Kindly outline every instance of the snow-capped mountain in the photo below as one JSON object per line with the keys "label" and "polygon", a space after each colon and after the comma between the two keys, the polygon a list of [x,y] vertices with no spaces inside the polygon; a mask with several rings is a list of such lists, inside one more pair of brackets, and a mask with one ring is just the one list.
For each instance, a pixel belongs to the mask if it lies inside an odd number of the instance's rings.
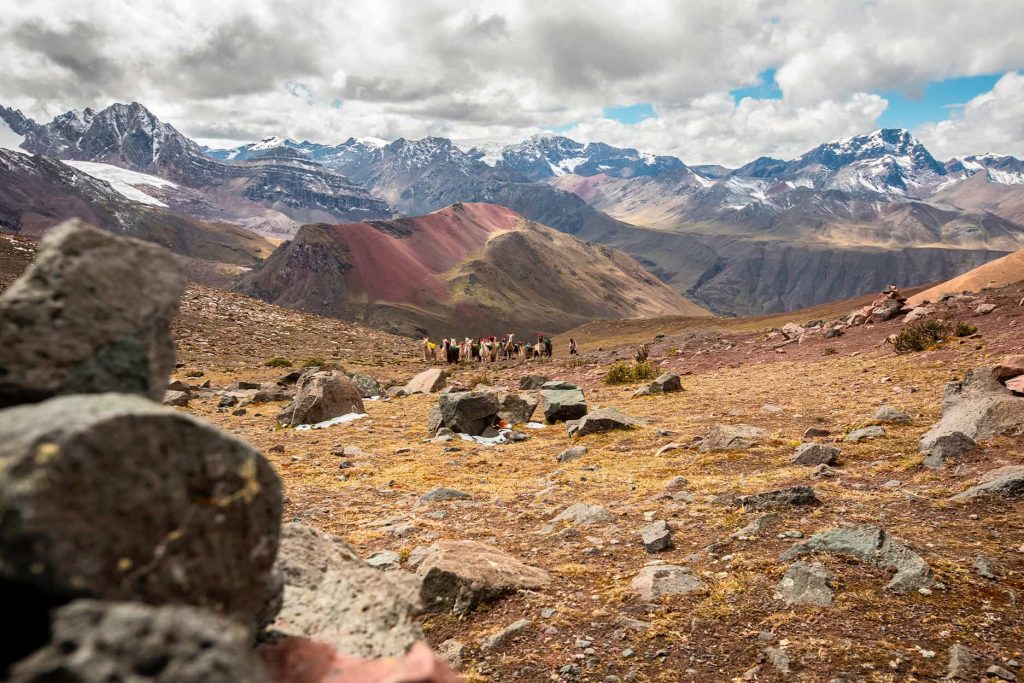
{"label": "snow-capped mountain", "polygon": [[685,168],[684,164],[675,157],[643,153],[631,148],[620,148],[598,142],[583,144],[563,136],[553,135],[536,135],[524,141],[504,147],[496,159],[493,153],[480,155],[483,160],[493,159],[493,165],[517,172],[534,182],[568,174],[587,176],[603,174],[613,177],[626,178],[656,175]]}
{"label": "snow-capped mountain", "polygon": [[1011,156],[1002,156],[989,154],[960,157],[955,157],[946,163],[945,167],[951,181],[963,179],[983,172],[987,177],[988,181],[1006,185],[1015,185],[1024,184],[1024,161]]}

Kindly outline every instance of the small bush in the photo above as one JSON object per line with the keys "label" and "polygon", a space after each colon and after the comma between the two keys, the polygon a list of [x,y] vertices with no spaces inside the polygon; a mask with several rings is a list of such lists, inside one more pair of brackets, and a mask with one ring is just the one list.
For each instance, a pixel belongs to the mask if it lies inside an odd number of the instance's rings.
{"label": "small bush", "polygon": [[648,362],[635,363],[631,363],[627,361],[618,361],[611,366],[608,371],[604,380],[606,384],[613,385],[626,384],[653,379],[655,376],[654,369]]}
{"label": "small bush", "polygon": [[637,348],[636,352],[634,356],[635,360],[637,364],[641,364],[646,363],[649,357],[650,349],[650,344],[643,344]]}
{"label": "small bush", "polygon": [[204,376],[204,372],[200,370],[190,370],[185,373],[186,378],[198,378]]}
{"label": "small bush", "polygon": [[953,330],[949,324],[935,319],[926,319],[910,325],[905,328],[898,333],[894,342],[894,346],[897,353],[919,352],[933,347],[950,336]]}
{"label": "small bush", "polygon": [[322,358],[318,357],[308,357],[303,362],[303,367],[320,367],[326,365],[326,361]]}
{"label": "small bush", "polygon": [[837,349],[832,346],[828,346],[830,347],[825,347],[823,351],[823,355],[828,356],[837,354]]}
{"label": "small bush", "polygon": [[466,386],[471,390],[480,385],[489,386],[494,386],[494,379],[488,373],[480,373],[469,377],[466,381]]}
{"label": "small bush", "polygon": [[576,368],[583,367],[589,364],[589,361],[580,357],[570,359],[566,363],[566,367],[571,368]]}
{"label": "small bush", "polygon": [[953,335],[957,337],[967,337],[977,333],[978,329],[977,327],[971,324],[960,321],[955,324],[953,330]]}
{"label": "small bush", "polygon": [[266,361],[264,364],[266,367],[277,368],[281,368],[292,367],[293,363],[289,360],[284,358],[279,357],[275,357]]}

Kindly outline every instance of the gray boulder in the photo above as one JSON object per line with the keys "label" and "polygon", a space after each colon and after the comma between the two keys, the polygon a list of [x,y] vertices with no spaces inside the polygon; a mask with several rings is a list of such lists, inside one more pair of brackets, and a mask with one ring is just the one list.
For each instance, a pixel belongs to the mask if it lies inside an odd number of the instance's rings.
{"label": "gray boulder", "polygon": [[949,648],[949,660],[945,680],[970,680],[974,666],[974,659],[970,650],[967,646],[961,643],[957,643]]}
{"label": "gray boulder", "polygon": [[445,387],[447,378],[443,370],[439,368],[431,368],[418,374],[406,385],[405,390],[406,395],[410,395],[418,393],[426,394],[438,392]]}
{"label": "gray boulder", "polygon": [[962,432],[954,431],[943,434],[932,439],[931,444],[923,461],[924,466],[931,469],[941,469],[947,459],[961,456],[973,450],[977,445],[975,441]]}
{"label": "gray boulder", "polygon": [[765,430],[747,425],[715,425],[709,429],[699,448],[699,452],[707,452],[725,450],[743,450],[753,447],[757,441],[765,436]]}
{"label": "gray boulder", "polygon": [[577,420],[567,420],[566,425],[568,436],[586,436],[591,434],[617,430],[632,429],[646,425],[644,421],[627,415],[614,408],[599,408]]}
{"label": "gray boulder", "polygon": [[363,401],[354,383],[340,370],[324,370],[306,373],[298,380],[294,400],[276,417],[279,423],[289,426],[319,423],[348,413],[364,413],[365,409]]}
{"label": "gray boulder", "polygon": [[437,428],[446,427],[456,433],[462,433],[477,436],[496,423],[499,406],[497,393],[490,391],[462,391],[438,396],[437,415],[432,415],[428,422],[428,428],[433,427],[437,420]]}
{"label": "gray boulder", "polygon": [[839,448],[827,444],[809,443],[799,445],[794,452],[792,460],[793,464],[815,466],[824,464],[830,466],[836,463],[841,452]]}
{"label": "gray boulder", "polygon": [[1000,467],[981,476],[980,483],[952,497],[952,500],[965,500],[987,496],[996,496],[1008,498],[1019,498],[1024,497],[1024,465]]}
{"label": "gray boulder", "polygon": [[413,617],[421,610],[418,583],[413,576],[404,572],[382,572],[363,561],[352,547],[339,538],[325,534],[299,523],[289,523],[282,527],[277,567],[284,579],[283,604],[272,629],[287,635],[302,636],[329,644],[345,654],[367,658],[400,656],[423,635]]}
{"label": "gray boulder", "polygon": [[549,377],[534,374],[525,376],[520,380],[519,387],[522,390],[537,390],[542,388],[545,383],[549,382]]}
{"label": "gray boulder", "polygon": [[809,553],[823,553],[843,555],[892,570],[896,573],[885,587],[896,594],[929,587],[933,583],[932,570],[924,559],[879,527],[870,525],[831,529],[817,534],[805,541],[796,544],[779,558],[787,562]]}
{"label": "gray boulder", "polygon": [[906,412],[889,405],[882,405],[876,412],[873,419],[880,422],[899,424],[910,424],[912,420],[911,416]]}
{"label": "gray boulder", "polygon": [[657,378],[649,385],[634,392],[633,396],[642,396],[669,393],[682,391],[681,378],[674,373],[666,372],[661,375]]}
{"label": "gray boulder", "polygon": [[358,390],[362,398],[370,398],[384,395],[384,389],[376,379],[369,375],[359,373],[355,373],[350,376],[352,381]]}
{"label": "gray boulder", "polygon": [[556,460],[563,463],[575,460],[587,454],[588,450],[587,446],[578,445],[563,451],[556,456]]}
{"label": "gray boulder", "polygon": [[458,615],[467,613],[480,603],[496,599],[520,589],[540,590],[550,582],[550,575],[544,570],[527,565],[510,555],[492,546],[474,541],[440,541],[429,548],[426,556],[417,568],[417,575],[421,580],[420,594],[427,611],[450,611]]}
{"label": "gray boulder", "polygon": [[367,564],[375,569],[386,571],[397,569],[401,566],[401,556],[398,552],[389,550],[382,550],[371,554],[364,560]]}
{"label": "gray boulder", "polygon": [[182,407],[188,406],[190,398],[189,393],[181,391],[168,390],[165,394],[162,403],[167,406]]}
{"label": "gray boulder", "polygon": [[118,236],[71,219],[52,229],[42,241],[35,260],[18,280],[0,295],[0,407],[40,401],[56,395],[113,392],[142,394],[158,401],[163,399],[175,358],[174,343],[169,331],[187,280],[177,256],[155,244]]}
{"label": "gray boulder", "polygon": [[736,505],[752,510],[759,510],[778,507],[816,505],[820,502],[816,497],[814,489],[808,486],[797,486],[750,495],[740,496],[735,499]]}
{"label": "gray boulder", "polygon": [[440,486],[432,489],[419,498],[416,505],[417,507],[426,505],[432,502],[439,502],[455,500],[467,500],[471,498],[470,494],[454,489]]}
{"label": "gray boulder", "polygon": [[480,650],[485,653],[492,652],[501,648],[509,642],[532,626],[532,621],[525,619],[520,619],[497,632],[492,634],[484,639],[480,645]]}
{"label": "gray boulder", "polygon": [[853,430],[844,438],[844,442],[851,443],[859,443],[866,440],[879,438],[885,435],[885,428],[877,425],[869,426]]}
{"label": "gray boulder", "polygon": [[547,382],[542,386],[541,393],[542,408],[546,423],[552,424],[559,421],[576,420],[586,415],[588,411],[583,392],[577,386],[564,382]]}
{"label": "gray boulder", "polygon": [[831,586],[835,579],[834,575],[820,563],[808,563],[798,560],[790,566],[777,588],[776,598],[782,600],[788,605],[807,605],[828,607],[833,604],[834,593]]}
{"label": "gray boulder", "polygon": [[60,396],[41,403],[0,410],[0,562],[0,580],[25,586],[24,599],[40,602],[33,607],[44,611],[51,600],[77,596],[151,603],[181,603],[214,608],[250,624],[256,620],[275,584],[271,570],[277,550],[282,501],[281,484],[269,463],[246,443],[188,415],[130,393]]}
{"label": "gray boulder", "polygon": [[9,678],[9,683],[40,683],[44,681],[74,681],[82,683],[121,681],[136,683],[234,683],[238,681],[264,682],[268,680],[259,659],[252,647],[250,633],[244,626],[207,610],[186,606],[152,606],[138,603],[77,600],[57,609],[52,618],[52,641],[15,666]]}
{"label": "gray boulder", "polygon": [[951,382],[946,387],[942,403],[942,414],[940,420],[920,439],[919,452],[928,453],[937,444],[940,438],[955,432],[959,432],[976,441],[1000,435],[1015,435],[1024,434],[1024,397],[1017,397],[994,378],[990,368],[977,368],[967,372],[963,380]]}
{"label": "gray boulder", "polygon": [[539,404],[539,399],[536,395],[505,392],[500,392],[498,396],[499,403],[498,418],[506,421],[510,424],[524,424],[530,421]]}
{"label": "gray boulder", "polygon": [[652,553],[668,550],[672,546],[671,531],[665,520],[657,520],[644,527],[641,531],[641,539],[647,552]]}
{"label": "gray boulder", "polygon": [[582,502],[571,505],[558,515],[551,520],[552,525],[561,522],[581,526],[586,526],[603,523],[611,522],[615,520],[615,516],[603,507]]}
{"label": "gray boulder", "polygon": [[637,592],[642,599],[650,601],[666,595],[679,595],[694,592],[702,589],[703,585],[699,578],[688,568],[672,565],[654,565],[645,567],[635,576],[631,583],[632,589]]}

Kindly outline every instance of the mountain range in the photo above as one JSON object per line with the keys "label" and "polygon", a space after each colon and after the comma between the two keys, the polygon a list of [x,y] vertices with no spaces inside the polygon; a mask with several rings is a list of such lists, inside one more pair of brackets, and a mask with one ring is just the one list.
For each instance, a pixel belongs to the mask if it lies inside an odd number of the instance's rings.
{"label": "mountain range", "polygon": [[[457,203],[488,203],[507,207],[531,222],[623,251],[680,294],[719,314],[748,314],[799,308],[878,289],[889,283],[908,285],[944,280],[1024,247],[1024,162],[1009,156],[978,155],[939,161],[906,130],[885,129],[823,144],[790,161],[762,157],[736,169],[713,165],[688,166],[679,158],[545,134],[510,144],[462,143],[439,137],[391,141],[352,137],[334,145],[272,137],[224,151],[201,147],[136,103],[66,113],[40,125],[12,110],[0,108],[0,115],[24,152],[78,163],[100,164],[170,181],[166,184],[105,174],[164,205],[160,209],[206,223],[229,224],[272,237],[298,240],[302,223],[341,225],[433,213]],[[103,179],[103,168],[78,167]]]}

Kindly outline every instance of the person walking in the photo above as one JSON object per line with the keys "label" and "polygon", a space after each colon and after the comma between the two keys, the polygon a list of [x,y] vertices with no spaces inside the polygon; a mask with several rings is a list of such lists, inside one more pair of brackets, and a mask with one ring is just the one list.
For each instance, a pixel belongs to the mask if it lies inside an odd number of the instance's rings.
{"label": "person walking", "polygon": [[569,344],[569,354],[572,356],[577,354],[577,345],[574,339],[570,337]]}

